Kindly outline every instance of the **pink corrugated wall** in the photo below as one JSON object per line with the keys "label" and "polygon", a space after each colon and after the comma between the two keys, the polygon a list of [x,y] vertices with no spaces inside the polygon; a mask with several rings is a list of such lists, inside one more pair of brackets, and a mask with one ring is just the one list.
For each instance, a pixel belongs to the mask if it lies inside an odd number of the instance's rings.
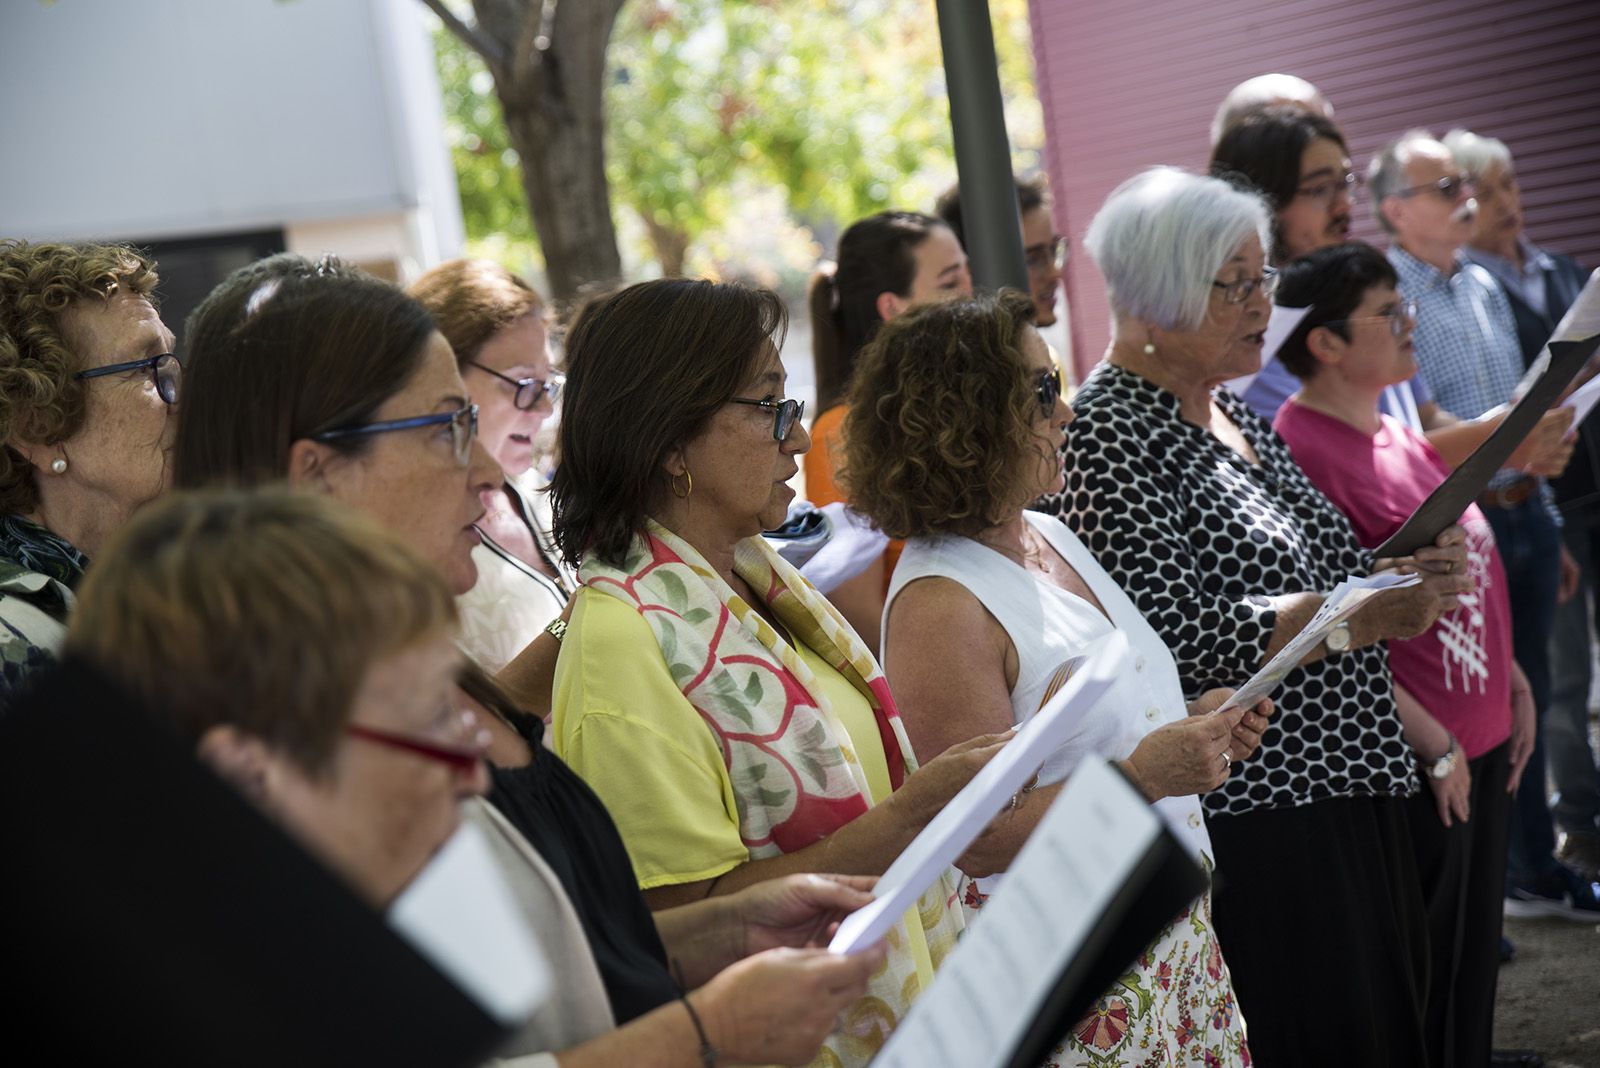
{"label": "pink corrugated wall", "polygon": [[[1075,248],[1065,279],[1079,376],[1100,358],[1109,335],[1102,280],[1080,244],[1088,222],[1112,187],[1141,168],[1161,162],[1201,168],[1208,157],[1210,121],[1224,93],[1248,76],[1277,70],[1296,74],[1317,84],[1331,100],[1359,169],[1389,139],[1417,125],[1442,133],[1457,125],[1506,140],[1516,159],[1530,238],[1574,257],[1589,267],[1600,265],[1600,0],[1427,0],[1413,3],[1337,0],[1121,0],[1031,0],[1031,18],[1058,227]],[[1368,203],[1357,201],[1354,236],[1382,244]]]}

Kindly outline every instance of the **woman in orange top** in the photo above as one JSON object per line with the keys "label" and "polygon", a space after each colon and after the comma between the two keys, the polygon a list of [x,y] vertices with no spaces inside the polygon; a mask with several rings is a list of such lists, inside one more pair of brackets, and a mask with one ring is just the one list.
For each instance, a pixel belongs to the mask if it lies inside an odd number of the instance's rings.
{"label": "woman in orange top", "polygon": [[[856,221],[840,236],[836,263],[824,263],[812,278],[808,296],[812,327],[818,415],[811,429],[812,449],[803,457],[807,497],[819,506],[845,499],[835,475],[842,463],[840,432],[846,410],[843,397],[859,352],[882,322],[896,317],[915,304],[972,294],[972,282],[966,256],[954,233],[937,217],[915,212],[887,211]],[[873,651],[877,649],[885,590],[903,543],[892,540],[881,564],[825,593]]]}

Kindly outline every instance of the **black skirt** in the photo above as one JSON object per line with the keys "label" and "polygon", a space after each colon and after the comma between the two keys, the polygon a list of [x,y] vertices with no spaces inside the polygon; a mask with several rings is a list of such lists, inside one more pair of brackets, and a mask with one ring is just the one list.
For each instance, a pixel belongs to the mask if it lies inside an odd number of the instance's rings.
{"label": "black skirt", "polygon": [[1247,1028],[1253,1064],[1261,1068],[1350,1068],[1423,1068],[1428,1064],[1423,1025],[1428,962],[1426,915],[1402,798],[1357,797],[1323,800],[1304,806],[1209,817],[1208,823],[1217,865],[1212,914]]}

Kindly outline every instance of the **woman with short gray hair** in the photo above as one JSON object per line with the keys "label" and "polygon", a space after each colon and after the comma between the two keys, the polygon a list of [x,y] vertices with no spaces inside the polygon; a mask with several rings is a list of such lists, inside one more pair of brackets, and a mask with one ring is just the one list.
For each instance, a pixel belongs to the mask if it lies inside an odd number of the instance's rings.
{"label": "woman with short gray hair", "polygon": [[[1304,627],[1337,581],[1375,568],[1342,514],[1309,483],[1271,428],[1219,383],[1258,370],[1275,276],[1266,265],[1271,221],[1262,199],[1217,180],[1162,166],[1137,175],[1114,191],[1090,226],[1085,245],[1105,277],[1114,321],[1111,347],[1076,397],[1066,450],[1072,458],[1060,513],[1173,651],[1185,696],[1241,684]],[[1383,640],[1420,634],[1465,588],[1460,530],[1454,527],[1415,559],[1382,562],[1423,572],[1421,585],[1380,594],[1287,676],[1275,696],[1279,710],[1256,755],[1204,798],[1217,868],[1214,911],[1258,1064],[1425,1064],[1421,1019],[1425,937],[1421,894],[1401,804],[1417,782],[1397,718]]]}

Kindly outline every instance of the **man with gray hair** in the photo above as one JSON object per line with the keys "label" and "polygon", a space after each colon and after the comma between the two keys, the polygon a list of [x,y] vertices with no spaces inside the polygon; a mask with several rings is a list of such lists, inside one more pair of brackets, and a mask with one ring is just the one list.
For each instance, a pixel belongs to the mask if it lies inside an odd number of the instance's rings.
{"label": "man with gray hair", "polygon": [[1273,104],[1286,104],[1295,105],[1331,121],[1334,114],[1332,106],[1315,85],[1297,76],[1279,73],[1269,73],[1250,78],[1236,86],[1228,93],[1219,106],[1210,129],[1211,143],[1214,147],[1231,126],[1248,113]]}
{"label": "man with gray hair", "polygon": [[[1552,810],[1560,835],[1556,856],[1591,880],[1600,877],[1600,772],[1588,736],[1588,701],[1591,684],[1590,598],[1600,556],[1600,414],[1581,427],[1573,464],[1550,484],[1562,516],[1564,548],[1562,590],[1550,646],[1552,681],[1551,703],[1545,721],[1548,766],[1555,788]],[[1447,134],[1443,141],[1475,185],[1478,208],[1472,237],[1462,251],[1466,259],[1489,270],[1505,292],[1513,312],[1525,362],[1534,359],[1582,289],[1587,275],[1572,259],[1536,247],[1524,234],[1519,188],[1509,148],[1499,140],[1458,129]]]}
{"label": "man with gray hair", "polygon": [[[1510,400],[1525,368],[1511,305],[1489,271],[1464,259],[1459,251],[1472,235],[1476,208],[1471,183],[1446,146],[1419,129],[1386,146],[1372,161],[1368,182],[1380,224],[1395,238],[1387,255],[1399,275],[1401,294],[1418,307],[1412,339],[1420,372],[1440,406],[1470,419]],[[1512,609],[1515,657],[1528,679],[1539,718],[1550,700],[1549,642],[1559,579],[1560,533],[1553,503],[1543,479],[1515,469],[1498,473],[1479,502],[1493,528],[1505,567]],[[1549,915],[1590,922],[1600,919],[1600,898],[1593,884],[1556,861],[1554,836],[1544,791],[1543,748],[1536,728],[1534,750],[1525,769],[1512,823],[1505,907],[1508,915]]]}

